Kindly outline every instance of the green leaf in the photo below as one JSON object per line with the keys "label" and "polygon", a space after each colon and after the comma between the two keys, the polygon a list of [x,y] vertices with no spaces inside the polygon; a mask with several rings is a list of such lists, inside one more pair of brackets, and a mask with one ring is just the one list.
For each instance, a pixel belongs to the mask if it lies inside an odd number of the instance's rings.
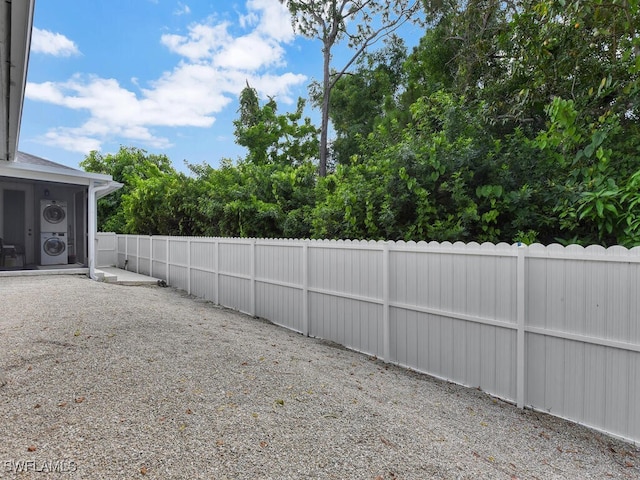
{"label": "green leaf", "polygon": [[591,158],[591,157],[593,154],[595,149],[595,145],[592,143],[591,144],[584,148],[584,154],[587,158]]}
{"label": "green leaf", "polygon": [[593,210],[593,207],[590,205],[583,209],[578,218],[581,220],[588,215],[590,215]]}
{"label": "green leaf", "polygon": [[609,203],[605,205],[605,209],[611,212],[615,215],[619,214],[618,213],[618,211],[615,205],[610,203]]}
{"label": "green leaf", "polygon": [[605,227],[608,233],[611,234],[613,230],[613,226],[611,222],[609,221],[608,220],[605,224]]}

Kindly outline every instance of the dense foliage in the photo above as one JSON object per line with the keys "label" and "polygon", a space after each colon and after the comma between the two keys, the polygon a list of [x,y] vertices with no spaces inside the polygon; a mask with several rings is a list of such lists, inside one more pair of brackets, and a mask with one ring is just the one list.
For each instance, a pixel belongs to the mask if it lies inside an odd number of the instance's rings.
{"label": "dense foliage", "polygon": [[303,101],[293,113],[279,115],[273,98],[261,105],[255,91],[248,86],[241,95],[235,139],[249,151],[243,160],[223,160],[219,169],[192,164],[190,177],[176,172],[165,157],[125,148],[112,157],[91,153],[83,167],[110,174],[127,185],[120,193],[101,201],[101,229],[129,232],[239,236],[488,241],[639,245],[640,241],[640,65],[639,9],[637,0],[520,0],[510,3],[489,0],[425,2],[425,10],[432,21],[417,46],[409,54],[400,38],[390,37],[382,50],[361,56],[352,69],[333,85],[329,115],[336,135],[330,149],[334,164],[326,177],[317,177],[319,130],[302,117]]}

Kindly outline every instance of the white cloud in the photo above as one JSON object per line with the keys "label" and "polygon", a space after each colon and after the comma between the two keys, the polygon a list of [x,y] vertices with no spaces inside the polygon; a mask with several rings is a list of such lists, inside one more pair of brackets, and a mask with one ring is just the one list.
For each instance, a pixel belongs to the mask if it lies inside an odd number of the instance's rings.
{"label": "white cloud", "polygon": [[287,43],[293,41],[295,36],[291,23],[291,18],[288,9],[278,1],[268,0],[248,0],[247,7],[249,11],[260,12],[259,16],[260,20],[257,26],[257,31],[263,35],[278,41]]}
{"label": "white cloud", "polygon": [[34,27],[32,31],[31,46],[31,52],[36,53],[41,53],[61,57],[67,57],[80,54],[80,51],[74,42],[63,35]]}
{"label": "white cloud", "polygon": [[101,142],[97,139],[81,135],[78,129],[55,129],[46,133],[44,137],[40,140],[47,145],[58,147],[68,151],[86,154],[93,150],[100,150]]}
{"label": "white cloud", "polygon": [[166,34],[161,36],[161,43],[165,45],[171,51],[185,57],[189,60],[193,62],[209,59],[226,44],[233,40],[228,32],[229,24],[225,22],[217,25],[199,24],[194,24],[189,27],[189,33],[187,37],[174,34]]}
{"label": "white cloud", "polygon": [[291,104],[297,101],[290,94],[288,90],[283,91],[282,85],[299,85],[306,81],[306,77],[302,75],[290,73],[285,73],[287,74],[277,76],[275,75],[263,75],[249,80],[250,85],[261,93],[262,97],[274,97],[280,102]]}
{"label": "white cloud", "polygon": [[38,83],[27,82],[25,96],[32,100],[39,101],[61,105],[65,102],[65,98],[58,85],[53,82],[45,82],[37,84]]}
{"label": "white cloud", "polygon": [[69,127],[61,127],[50,130],[38,140],[44,144],[64,149],[68,151],[79,153],[86,154],[93,150],[101,150],[102,138],[106,135],[136,142],[140,142],[150,147],[160,149],[170,148],[172,145],[168,139],[155,136],[146,127],[134,126],[128,127],[122,126],[107,128],[92,119],[79,127],[67,128]]}
{"label": "white cloud", "polygon": [[187,15],[191,13],[191,10],[189,6],[180,2],[178,2],[178,8],[174,11],[174,15],[179,16],[183,15]]}
{"label": "white cloud", "polygon": [[279,66],[283,63],[284,50],[282,46],[271,39],[265,38],[254,32],[248,35],[234,39],[219,52],[214,56],[213,61],[216,66],[233,70],[255,71],[264,67]]}
{"label": "white cloud", "polygon": [[291,90],[307,81],[306,76],[289,72],[279,73],[274,69],[284,67],[284,44],[294,39],[288,11],[276,0],[247,0],[248,15],[240,19],[244,29],[240,34],[232,34],[233,26],[228,22],[214,23],[212,19],[192,24],[185,35],[165,34],[160,39],[161,44],[181,58],[173,69],[162,73],[159,78],[145,83],[137,77],[133,83],[138,87],[137,91],[126,89],[117,79],[78,74],[63,82],[27,83],[26,98],[58,105],[70,109],[88,112],[89,118],[81,126],[70,128],[58,128],[49,132],[44,139],[47,143],[71,150],[85,153],[99,148],[103,141],[132,140],[156,148],[168,148],[171,144],[170,140],[156,135],[153,130],[157,127],[210,127],[215,121],[215,116],[236,99],[247,81],[264,97],[273,96],[285,103],[293,102]]}

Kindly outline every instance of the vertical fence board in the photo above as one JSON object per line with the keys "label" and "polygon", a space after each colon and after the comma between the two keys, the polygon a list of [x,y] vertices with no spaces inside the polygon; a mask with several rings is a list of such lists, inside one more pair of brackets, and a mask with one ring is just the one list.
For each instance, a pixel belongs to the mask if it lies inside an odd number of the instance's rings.
{"label": "vertical fence board", "polygon": [[525,399],[524,404],[530,406],[539,406],[543,409],[545,392],[545,381],[544,374],[546,371],[546,352],[545,337],[541,335],[529,334],[525,338]]}
{"label": "vertical fence board", "polygon": [[527,286],[526,291],[526,302],[527,306],[526,319],[528,326],[544,327],[546,298],[547,288],[546,289],[547,274],[546,270],[547,261],[541,258],[527,258],[526,278],[525,282]]}
{"label": "vertical fence board", "polygon": [[566,342],[565,353],[565,378],[563,387],[564,393],[564,401],[562,407],[562,411],[566,412],[566,416],[571,419],[576,420],[584,417],[584,393],[585,377],[584,362],[585,360],[584,345],[579,342]]}
{"label": "vertical fence board", "polygon": [[419,333],[418,324],[419,326],[418,313],[413,311],[406,312],[406,320],[405,355],[406,363],[409,368],[417,369],[419,365],[418,351]]}
{"label": "vertical fence board", "polygon": [[543,388],[545,393],[544,406],[545,409],[556,414],[560,411],[563,403],[563,398],[565,379],[565,361],[564,351],[566,347],[564,340],[548,337],[544,340],[546,344],[545,373],[544,371],[545,384]]}
{"label": "vertical fence board", "polygon": [[136,263],[137,265],[137,273],[148,275],[150,274],[150,268],[151,250],[150,252],[151,237],[145,236],[140,236],[137,238],[138,258]]}
{"label": "vertical fence board", "polygon": [[399,309],[390,314],[389,325],[389,358],[395,362],[402,366],[407,366],[406,355],[406,318],[407,312],[403,309]]}
{"label": "vertical fence board", "polygon": [[[626,438],[635,439],[637,443],[640,443],[638,439],[640,436],[640,408],[637,408],[638,398],[640,398],[640,353],[634,352],[630,354],[629,391],[628,402],[630,407],[629,410]],[[633,405],[636,405],[635,409]]]}
{"label": "vertical fence board", "polygon": [[154,277],[159,278],[168,282],[168,279],[166,275],[167,267],[167,257],[166,240],[161,237],[152,237],[152,254],[153,256],[152,269],[154,273]]}
{"label": "vertical fence board", "polygon": [[495,359],[496,363],[494,371],[495,373],[495,392],[501,392],[498,395],[507,400],[516,401],[517,397],[517,387],[516,352],[516,331],[502,328],[496,330],[496,344],[500,346],[496,351]]}
{"label": "vertical fence board", "polygon": [[604,385],[606,380],[605,376],[606,366],[606,348],[601,346],[585,345],[586,354],[585,363],[585,368],[588,373],[585,377],[585,418],[589,423],[597,428],[605,428],[605,421],[603,407],[605,403]]}
{"label": "vertical fence board", "polygon": [[124,263],[126,256],[126,246],[127,240],[125,236],[118,235],[116,245],[117,243],[116,265],[120,268],[124,268]]}
{"label": "vertical fence board", "polygon": [[[640,310],[640,296],[636,293],[640,291],[640,265],[634,264],[630,267],[632,270],[631,279],[628,286],[630,292],[629,297],[628,317],[629,321],[629,331],[628,342],[640,346],[640,322],[638,318]],[[640,249],[633,249],[637,251],[640,251]]]}

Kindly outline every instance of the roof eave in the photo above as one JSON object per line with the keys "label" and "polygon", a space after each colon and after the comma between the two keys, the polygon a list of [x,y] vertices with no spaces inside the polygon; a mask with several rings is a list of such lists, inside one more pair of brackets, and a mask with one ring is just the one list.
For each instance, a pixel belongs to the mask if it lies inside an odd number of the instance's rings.
{"label": "roof eave", "polygon": [[0,113],[0,160],[13,161],[17,150],[27,77],[28,61],[30,48],[35,0],[5,1],[0,10],[0,30],[3,34],[3,38],[0,38],[0,82],[1,86]]}
{"label": "roof eave", "polygon": [[118,190],[124,186],[124,184],[117,182],[113,180],[109,182],[109,186],[105,189],[100,191],[96,193],[96,199],[99,199],[104,197]]}
{"label": "roof eave", "polygon": [[25,179],[63,183],[79,185],[90,185],[92,181],[100,183],[107,182],[118,183],[113,181],[110,175],[86,172],[78,170],[66,169],[40,165],[36,165],[11,162],[0,162],[0,176]]}

